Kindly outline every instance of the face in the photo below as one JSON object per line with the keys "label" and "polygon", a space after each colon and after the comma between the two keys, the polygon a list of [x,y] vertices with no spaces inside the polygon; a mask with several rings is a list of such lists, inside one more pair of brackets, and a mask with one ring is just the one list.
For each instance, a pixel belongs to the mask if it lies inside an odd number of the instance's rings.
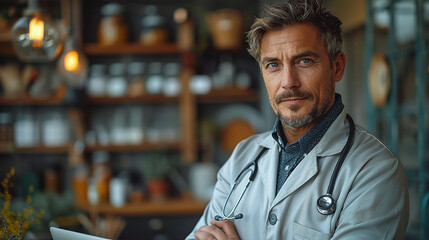
{"label": "face", "polygon": [[260,65],[272,108],[282,121],[284,125],[294,128],[313,125],[316,120],[327,112],[334,103],[335,95],[335,82],[340,81],[344,73],[345,61],[345,57],[342,52],[337,55],[331,64],[326,47],[323,43],[320,35],[316,27],[308,24],[295,24],[282,29],[266,32],[263,37],[261,43],[261,58]]}

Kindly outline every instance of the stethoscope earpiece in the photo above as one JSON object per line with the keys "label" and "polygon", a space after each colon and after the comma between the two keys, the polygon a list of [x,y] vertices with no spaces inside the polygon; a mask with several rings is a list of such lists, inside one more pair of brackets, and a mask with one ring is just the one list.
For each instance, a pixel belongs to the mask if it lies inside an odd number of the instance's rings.
{"label": "stethoscope earpiece", "polygon": [[332,196],[328,194],[326,194],[321,196],[320,196],[317,201],[317,208],[318,212],[324,215],[329,215],[333,213],[335,211],[336,207],[336,203]]}

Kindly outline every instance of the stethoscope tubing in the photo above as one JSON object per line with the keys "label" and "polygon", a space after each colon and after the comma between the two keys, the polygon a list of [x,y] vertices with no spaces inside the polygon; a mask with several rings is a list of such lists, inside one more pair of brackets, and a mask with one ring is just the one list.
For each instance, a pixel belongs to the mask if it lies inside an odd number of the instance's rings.
{"label": "stethoscope tubing", "polygon": [[354,142],[355,126],[354,122],[351,116],[347,114],[346,117],[348,119],[349,123],[349,133],[348,138],[346,144],[342,150],[338,161],[337,162],[331,177],[329,185],[328,184],[327,194],[332,196],[334,188],[335,182],[336,182],[339,171],[342,166],[344,161],[350,150]]}

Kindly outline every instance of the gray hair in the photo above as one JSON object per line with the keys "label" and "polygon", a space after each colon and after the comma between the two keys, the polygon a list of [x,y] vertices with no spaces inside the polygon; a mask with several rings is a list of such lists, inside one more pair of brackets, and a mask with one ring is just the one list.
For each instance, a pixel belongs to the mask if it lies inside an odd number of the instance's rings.
{"label": "gray hair", "polygon": [[260,61],[260,45],[264,34],[268,31],[281,29],[288,26],[301,23],[310,24],[317,28],[324,44],[327,48],[328,54],[331,62],[340,51],[342,47],[341,26],[341,21],[330,13],[326,8],[322,6],[319,0],[288,0],[284,2],[267,7],[260,18],[257,18],[247,33],[248,51],[259,63]]}

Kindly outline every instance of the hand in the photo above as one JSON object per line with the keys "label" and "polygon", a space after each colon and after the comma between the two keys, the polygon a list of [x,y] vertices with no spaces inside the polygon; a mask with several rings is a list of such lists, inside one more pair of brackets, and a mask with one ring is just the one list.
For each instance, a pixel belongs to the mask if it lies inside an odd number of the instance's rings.
{"label": "hand", "polygon": [[240,240],[240,238],[234,226],[233,222],[229,220],[225,220],[221,221],[211,220],[211,226],[204,226],[202,227],[196,232],[195,237],[199,240]]}

